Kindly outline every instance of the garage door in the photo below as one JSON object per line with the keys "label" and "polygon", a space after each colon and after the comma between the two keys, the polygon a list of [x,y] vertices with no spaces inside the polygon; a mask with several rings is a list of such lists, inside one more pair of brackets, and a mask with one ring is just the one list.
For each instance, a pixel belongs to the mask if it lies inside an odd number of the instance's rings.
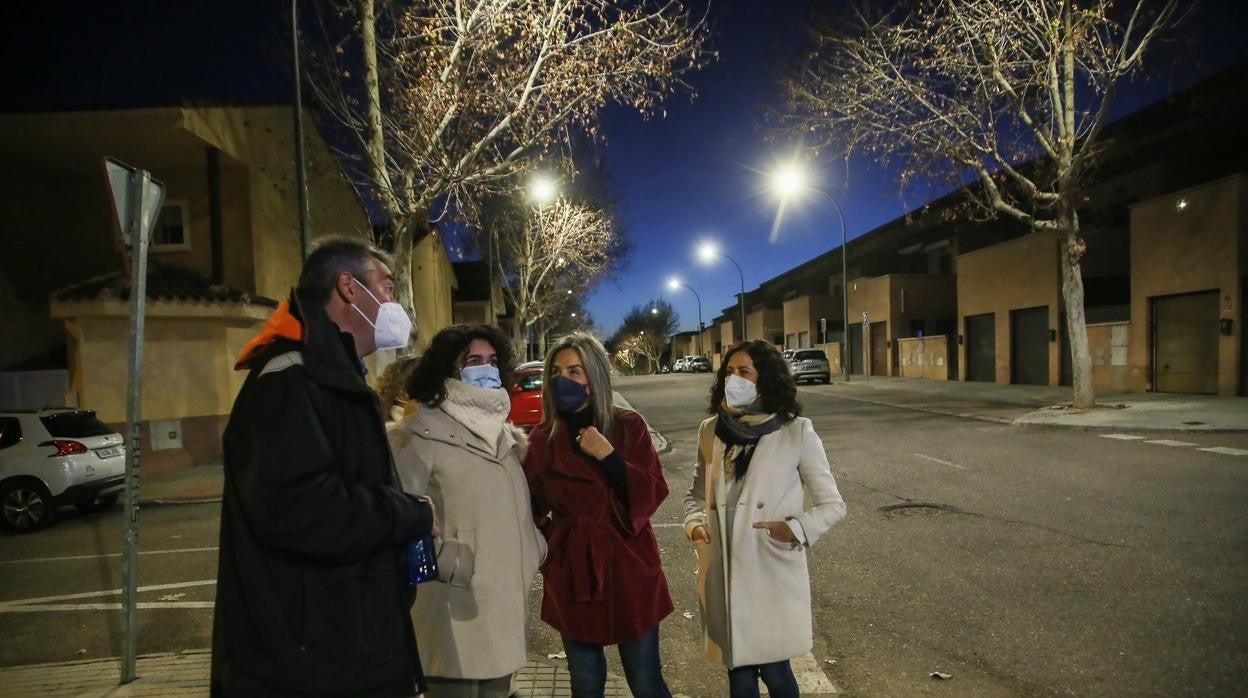
{"label": "garage door", "polygon": [[887,344],[888,344],[887,331],[887,321],[871,323],[869,328],[871,357],[870,368],[871,375],[880,376],[885,376],[889,375]]}
{"label": "garage door", "polygon": [[1049,385],[1049,346],[1048,335],[1049,315],[1047,306],[1011,311],[1011,383],[1027,385]]}
{"label": "garage door", "polygon": [[965,339],[967,362],[966,375],[968,381],[996,382],[995,355],[995,315],[990,313],[965,317]]}
{"label": "garage door", "polygon": [[863,373],[863,331],[861,323],[853,323],[849,328],[849,343],[850,361],[849,365],[850,373],[855,375]]}
{"label": "garage door", "polygon": [[1218,386],[1218,340],[1219,334],[1218,291],[1212,291],[1176,296],[1151,298],[1152,320],[1153,388],[1157,392],[1215,394]]}

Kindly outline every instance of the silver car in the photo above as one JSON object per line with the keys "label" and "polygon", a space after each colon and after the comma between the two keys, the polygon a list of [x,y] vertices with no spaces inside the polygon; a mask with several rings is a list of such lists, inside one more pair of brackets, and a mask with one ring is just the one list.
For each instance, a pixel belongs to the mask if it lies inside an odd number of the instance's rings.
{"label": "silver car", "polygon": [[816,381],[826,384],[830,382],[830,365],[827,357],[823,349],[796,349],[788,359],[791,374],[796,382],[811,381]]}

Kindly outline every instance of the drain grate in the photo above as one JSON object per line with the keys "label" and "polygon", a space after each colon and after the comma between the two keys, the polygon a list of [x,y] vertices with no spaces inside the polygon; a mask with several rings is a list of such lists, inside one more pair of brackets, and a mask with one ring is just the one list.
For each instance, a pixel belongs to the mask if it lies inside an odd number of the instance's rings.
{"label": "drain grate", "polygon": [[933,516],[945,513],[960,513],[957,508],[949,505],[931,502],[909,501],[883,506],[878,509],[888,518],[901,517],[918,517]]}
{"label": "drain grate", "polygon": [[1192,426],[1204,425],[1207,423],[1200,421],[1186,421],[1182,424]]}

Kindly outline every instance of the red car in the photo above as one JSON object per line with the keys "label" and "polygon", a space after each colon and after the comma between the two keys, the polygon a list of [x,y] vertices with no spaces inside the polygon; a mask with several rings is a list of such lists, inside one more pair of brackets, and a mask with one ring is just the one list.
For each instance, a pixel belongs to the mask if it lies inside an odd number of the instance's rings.
{"label": "red car", "polygon": [[527,431],[542,421],[542,408],[541,404],[543,369],[540,367],[517,370],[513,376],[514,384],[511,390],[509,421]]}

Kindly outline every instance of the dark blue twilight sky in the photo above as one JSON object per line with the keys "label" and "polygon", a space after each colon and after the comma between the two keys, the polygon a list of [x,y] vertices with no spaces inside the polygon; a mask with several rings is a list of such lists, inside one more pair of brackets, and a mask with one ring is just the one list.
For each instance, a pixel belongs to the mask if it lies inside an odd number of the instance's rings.
{"label": "dark blue twilight sky", "polygon": [[[714,238],[743,266],[746,290],[840,244],[840,230],[830,206],[816,199],[788,210],[775,242],[768,242],[776,207],[763,191],[761,171],[792,153],[793,143],[766,139],[765,108],[778,105],[782,96],[776,78],[805,46],[804,28],[812,7],[822,3],[834,9],[845,0],[713,0],[709,16],[720,61],[687,79],[698,91],[695,100],[680,94],[666,104],[666,117],[643,120],[634,112],[615,107],[604,114],[604,152],[619,216],[635,246],[629,268],[594,291],[587,304],[599,327],[609,335],[630,307],[661,296],[676,305],[683,330],[697,327],[697,306],[688,290],[667,291],[664,281],[676,274],[701,294],[703,319],[709,321],[734,303],[739,284],[736,271],[727,261],[705,268],[695,262],[692,250],[701,238]],[[44,0],[0,3],[0,50],[9,69],[0,90],[0,109],[46,110],[176,103],[181,99],[263,101],[289,101],[288,0]],[[1167,53],[1149,64],[1156,72],[1121,98],[1119,113],[1126,113],[1231,64],[1248,59],[1248,1],[1204,0],[1178,33]],[[867,162],[830,162],[819,184],[841,201],[851,239],[919,206],[942,192],[920,188],[901,193],[891,172]],[[309,12],[318,0],[302,0]]]}

